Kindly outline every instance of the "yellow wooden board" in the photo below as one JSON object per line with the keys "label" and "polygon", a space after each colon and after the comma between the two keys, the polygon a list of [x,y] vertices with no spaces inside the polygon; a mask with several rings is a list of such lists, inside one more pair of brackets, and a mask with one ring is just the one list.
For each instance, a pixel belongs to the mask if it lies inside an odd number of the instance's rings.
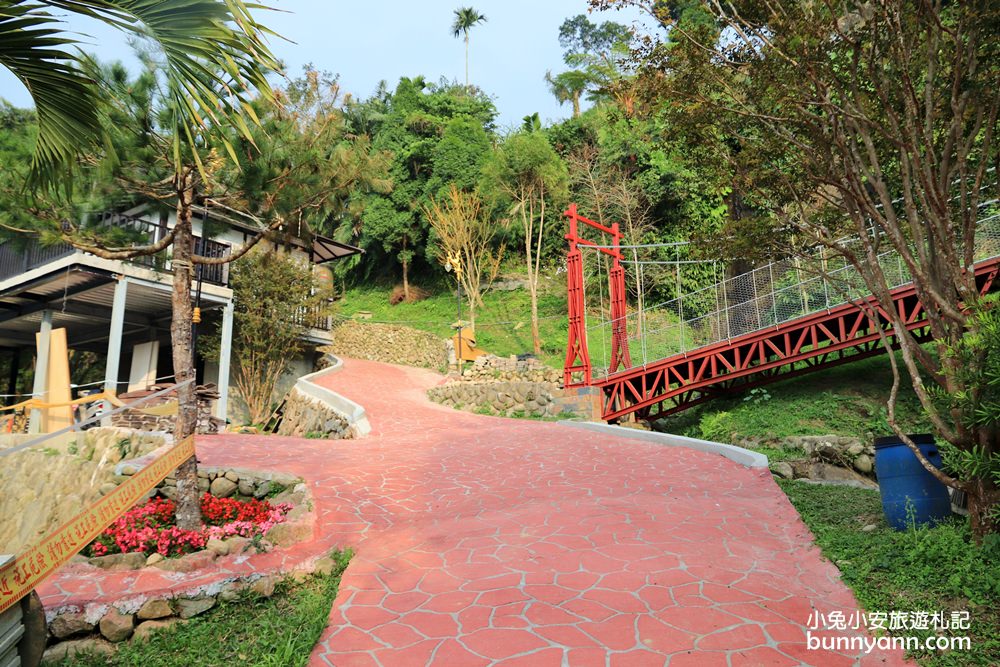
{"label": "yellow wooden board", "polygon": [[461,361],[474,361],[479,357],[488,353],[486,351],[476,347],[475,333],[468,329],[464,329],[461,334],[461,342],[457,332],[452,338],[452,343],[456,352],[456,358],[460,356]]}
{"label": "yellow wooden board", "polygon": [[[67,404],[71,399],[69,360],[66,328],[51,329],[46,379],[46,391],[41,401],[56,406],[42,409],[41,433],[52,433],[73,424],[73,409]],[[36,334],[36,343],[40,348],[40,334]]]}
{"label": "yellow wooden board", "polygon": [[61,527],[41,540],[40,544],[26,549],[15,557],[14,561],[0,572],[0,613],[6,611],[32,590],[43,580],[66,563],[93,540],[114,521],[133,506],[180,464],[195,454],[194,439],[191,435],[157,458],[115,489],[81,512]]}

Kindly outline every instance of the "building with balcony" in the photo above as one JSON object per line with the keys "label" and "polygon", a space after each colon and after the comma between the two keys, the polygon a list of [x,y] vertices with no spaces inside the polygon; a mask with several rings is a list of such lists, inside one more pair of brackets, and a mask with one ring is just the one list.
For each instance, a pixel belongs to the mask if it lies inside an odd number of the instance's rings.
{"label": "building with balcony", "polygon": [[[66,328],[68,346],[71,351],[94,352],[86,358],[103,360],[103,378],[91,388],[113,390],[117,393],[146,388],[156,382],[173,381],[170,335],[172,277],[170,251],[126,261],[104,259],[64,244],[45,247],[13,238],[0,243],[0,354],[8,356],[8,378],[0,378],[0,389],[6,405],[18,401],[17,374],[34,363],[37,349],[45,349],[52,329]],[[233,328],[233,291],[229,285],[229,264],[197,266],[192,291],[202,313],[201,335],[221,330],[219,362],[197,361],[197,382],[217,384],[220,396],[213,412],[223,421],[230,416],[231,343]],[[196,254],[221,258],[257,234],[256,227],[228,218],[221,220],[205,211],[199,211],[193,222]],[[97,222],[120,231],[138,245],[157,242],[174,224],[174,214],[163,214],[141,207],[129,211],[104,215]],[[319,272],[326,263],[361,252],[358,248],[316,235],[305,237],[283,234],[281,249],[312,264]],[[328,316],[318,313],[302,313],[306,341],[319,346],[330,342],[332,324]],[[79,383],[82,376],[100,376],[99,368],[73,369],[70,382]],[[31,394],[40,395],[46,393],[44,374],[36,372]],[[300,359],[296,370],[311,372],[312,359]],[[277,248],[265,239],[261,247]],[[221,326],[207,326],[213,320],[221,322]]]}

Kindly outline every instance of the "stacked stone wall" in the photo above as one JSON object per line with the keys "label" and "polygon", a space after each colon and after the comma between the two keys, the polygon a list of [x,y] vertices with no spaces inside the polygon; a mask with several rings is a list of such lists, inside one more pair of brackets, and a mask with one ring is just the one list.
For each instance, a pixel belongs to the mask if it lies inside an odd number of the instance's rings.
{"label": "stacked stone wall", "polygon": [[326,439],[353,439],[356,434],[347,417],[328,405],[298,390],[293,388],[286,399],[281,422],[277,430],[278,435],[302,437],[312,437]]}
{"label": "stacked stone wall", "polygon": [[320,349],[324,352],[348,358],[361,359],[441,370],[447,365],[447,351],[445,341],[432,333],[398,325],[348,320],[337,325],[333,332],[333,343]]}

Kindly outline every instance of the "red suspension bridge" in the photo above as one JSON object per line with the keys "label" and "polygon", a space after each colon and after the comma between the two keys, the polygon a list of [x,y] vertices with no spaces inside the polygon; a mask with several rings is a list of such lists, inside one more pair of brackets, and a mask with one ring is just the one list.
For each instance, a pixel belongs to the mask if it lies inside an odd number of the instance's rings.
{"label": "red suspension bridge", "polygon": [[[644,305],[643,265],[676,263],[638,260],[637,250],[658,247],[623,244],[623,232],[617,223],[608,226],[580,216],[574,203],[566,213],[569,222],[567,266],[569,330],[564,372],[565,387],[599,387],[602,419],[613,422],[633,413],[640,419],[655,419],[733,392],[883,353],[882,337],[895,346],[896,340],[891,319],[867,290],[857,270],[839,258],[817,257],[814,261],[782,260],[718,282],[708,287],[652,306]],[[892,288],[893,305],[908,330],[921,342],[930,338],[927,313],[917,297],[910,273],[897,252],[879,254],[879,263]],[[1000,287],[1000,214],[986,214],[997,202],[984,202],[976,233],[975,264],[976,283],[981,295]],[[586,280],[584,251],[596,253],[597,265],[606,267],[607,306],[604,299],[604,279]],[[596,288],[602,297],[598,324],[588,324],[587,287]],[[628,311],[629,286],[634,280],[638,307]]]}

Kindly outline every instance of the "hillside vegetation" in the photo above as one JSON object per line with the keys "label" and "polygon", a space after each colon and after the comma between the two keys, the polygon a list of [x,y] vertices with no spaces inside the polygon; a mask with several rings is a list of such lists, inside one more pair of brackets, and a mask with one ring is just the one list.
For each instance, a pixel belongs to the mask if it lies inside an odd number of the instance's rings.
{"label": "hillside vegetation", "polygon": [[[453,284],[449,286],[441,284],[437,286],[427,299],[390,305],[391,285],[380,285],[349,288],[338,303],[337,316],[345,318],[358,318],[358,312],[371,313],[370,321],[401,324],[433,333],[444,339],[454,335],[452,324],[458,320],[456,292]],[[483,296],[484,305],[477,309],[476,339],[478,347],[499,356],[531,353],[532,349],[529,314],[530,310],[528,292],[522,288],[509,291],[487,291]],[[549,276],[542,278],[542,288],[539,299],[540,331],[543,343],[541,360],[554,368],[562,368],[568,326],[564,276]],[[463,320],[468,322],[468,307],[463,303]]]}

